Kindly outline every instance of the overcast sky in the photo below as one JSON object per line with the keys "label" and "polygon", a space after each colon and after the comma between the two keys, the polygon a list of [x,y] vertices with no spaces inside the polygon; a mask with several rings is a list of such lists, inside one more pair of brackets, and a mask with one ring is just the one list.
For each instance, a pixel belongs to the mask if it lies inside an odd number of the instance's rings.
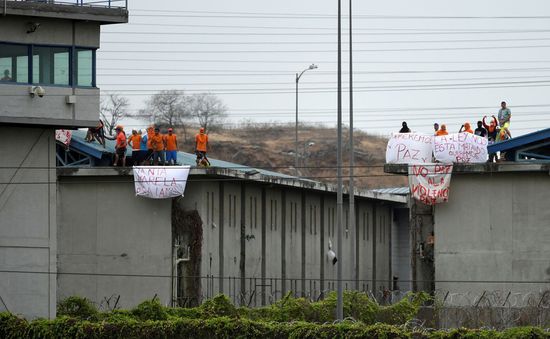
{"label": "overcast sky", "polygon": [[[404,119],[414,131],[431,132],[433,122],[446,123],[451,131],[458,130],[464,121],[475,123],[481,116],[496,114],[501,100],[507,101],[512,111],[511,131],[515,136],[550,126],[550,26],[550,1],[398,1],[354,1],[354,49],[355,127],[372,133],[385,134],[397,130]],[[151,94],[162,89],[180,89],[188,93],[209,92],[220,96],[229,108],[230,124],[243,121],[285,123],[295,120],[295,74],[314,62],[320,68],[306,72],[300,81],[300,121],[317,122],[334,125],[336,121],[337,2],[316,0],[242,1],[159,1],[129,0],[130,24],[103,26],[101,49],[98,55],[98,84],[104,92],[115,91],[130,98],[133,111],[137,111]],[[343,1],[343,10],[346,15],[343,22],[344,116],[348,117],[348,1]]]}

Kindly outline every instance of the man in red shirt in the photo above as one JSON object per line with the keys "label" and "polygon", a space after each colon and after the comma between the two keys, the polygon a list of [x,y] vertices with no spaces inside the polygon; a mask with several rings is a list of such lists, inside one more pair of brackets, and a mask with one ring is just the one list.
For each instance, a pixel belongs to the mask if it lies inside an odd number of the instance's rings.
{"label": "man in red shirt", "polygon": [[177,139],[175,134],[173,134],[173,129],[169,127],[168,132],[168,133],[169,134],[165,135],[166,151],[166,161],[168,165],[171,165],[173,159],[173,165],[176,165],[177,161]]}
{"label": "man in red shirt", "polygon": [[209,165],[208,159],[207,159],[206,155],[208,148],[208,136],[209,135],[205,134],[205,129],[201,127],[199,132],[195,137],[195,152],[197,156],[196,162],[197,166],[203,162],[203,161],[207,161],[205,165]]}
{"label": "man in red shirt", "polygon": [[115,154],[115,158],[113,166],[117,166],[120,158],[122,159],[122,166],[125,167],[126,165],[126,151],[127,143],[126,136],[123,131],[123,127],[121,125],[117,125],[115,129],[116,133],[117,133],[116,137]]}

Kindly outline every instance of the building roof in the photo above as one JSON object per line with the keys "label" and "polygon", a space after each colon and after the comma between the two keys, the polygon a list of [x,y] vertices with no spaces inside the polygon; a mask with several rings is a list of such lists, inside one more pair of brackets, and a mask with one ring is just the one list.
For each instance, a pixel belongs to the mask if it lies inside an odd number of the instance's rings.
{"label": "building roof", "polygon": [[385,188],[373,189],[372,191],[380,193],[390,194],[401,195],[406,196],[410,194],[410,190],[408,186],[404,187],[399,187]]}
{"label": "building roof", "polygon": [[[318,191],[324,191],[328,193],[335,193],[337,189],[335,185],[289,175],[260,168],[253,167],[210,158],[211,167],[205,168],[197,168],[195,163],[196,155],[184,152],[178,152],[178,164],[192,166],[191,175],[206,175],[228,177],[234,178],[237,180],[244,180],[255,181],[273,184]],[[86,131],[77,130],[73,131],[71,140],[70,147],[80,152],[100,160],[106,158],[111,159],[113,153],[115,148],[115,141],[111,140],[106,140],[106,148],[95,141],[91,142],[85,141]],[[78,171],[61,169],[58,170],[58,174],[68,176],[76,175],[83,176],[112,175],[130,175],[134,174],[130,171],[112,167],[100,167],[93,170],[84,168],[78,168]],[[408,197],[405,195],[382,190],[367,190],[355,189],[355,196],[362,198],[381,200],[398,203],[407,203]],[[129,147],[127,150],[127,156],[131,156],[132,152]],[[347,193],[345,189],[343,193]]]}
{"label": "building roof", "polygon": [[511,139],[488,146],[488,153],[505,152],[507,160],[516,161],[550,161],[550,128],[542,130],[516,137],[511,138]]}

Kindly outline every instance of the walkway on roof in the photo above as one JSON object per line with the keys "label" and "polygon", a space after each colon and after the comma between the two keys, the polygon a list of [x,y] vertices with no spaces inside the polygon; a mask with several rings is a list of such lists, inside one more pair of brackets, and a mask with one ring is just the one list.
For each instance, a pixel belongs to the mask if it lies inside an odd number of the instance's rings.
{"label": "walkway on roof", "polygon": [[508,140],[488,146],[488,153],[505,152],[506,160],[520,162],[550,162],[550,128],[542,130],[512,138]]}

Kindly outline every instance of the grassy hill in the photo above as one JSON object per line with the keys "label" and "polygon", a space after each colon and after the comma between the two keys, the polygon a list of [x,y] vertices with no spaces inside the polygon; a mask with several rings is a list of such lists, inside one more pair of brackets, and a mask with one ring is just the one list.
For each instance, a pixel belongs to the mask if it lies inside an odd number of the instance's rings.
{"label": "grassy hill", "polygon": [[[255,167],[269,168],[278,172],[295,175],[295,125],[246,124],[236,128],[224,128],[209,132],[211,149],[209,153],[210,157]],[[335,128],[307,125],[299,125],[299,175],[315,180],[334,183],[336,179],[336,163],[337,133]],[[407,184],[406,178],[401,176],[392,176],[384,173],[382,166],[384,164],[387,139],[377,136],[369,135],[360,131],[355,131],[354,135],[355,143],[355,181],[358,188],[373,188],[403,186]],[[344,130],[344,173],[346,179],[349,172],[349,130]],[[191,144],[190,140],[185,145]]]}

